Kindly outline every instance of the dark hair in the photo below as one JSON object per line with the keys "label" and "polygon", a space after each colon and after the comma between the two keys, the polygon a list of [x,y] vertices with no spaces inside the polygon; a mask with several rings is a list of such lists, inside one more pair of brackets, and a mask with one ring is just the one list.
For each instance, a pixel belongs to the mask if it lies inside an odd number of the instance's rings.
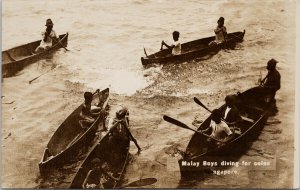
{"label": "dark hair", "polygon": [[268,61],[267,65],[267,69],[270,70],[274,70],[276,68],[276,64],[279,62],[274,59],[272,59]]}
{"label": "dark hair", "polygon": [[215,108],[212,112],[211,119],[216,122],[219,123],[221,120],[221,114],[220,110],[216,109]]}
{"label": "dark hair", "polygon": [[220,17],[218,20],[218,24],[219,22],[223,25],[224,25],[224,21],[225,21],[224,17]]}
{"label": "dark hair", "polygon": [[85,92],[84,95],[85,100],[90,100],[91,102],[93,98],[93,94],[90,92]]}
{"label": "dark hair", "polygon": [[116,115],[118,119],[122,119],[124,117],[128,114],[129,114],[129,112],[127,108],[125,107],[122,108],[122,109],[116,112]]}
{"label": "dark hair", "polygon": [[227,95],[225,98],[225,102],[229,103],[233,103],[231,104],[235,103],[236,99],[236,96],[234,95]]}
{"label": "dark hair", "polygon": [[225,21],[224,17],[220,17],[219,20],[220,21]]}
{"label": "dark hair", "polygon": [[174,37],[178,38],[180,34],[178,31],[174,31],[173,33],[173,37]]}

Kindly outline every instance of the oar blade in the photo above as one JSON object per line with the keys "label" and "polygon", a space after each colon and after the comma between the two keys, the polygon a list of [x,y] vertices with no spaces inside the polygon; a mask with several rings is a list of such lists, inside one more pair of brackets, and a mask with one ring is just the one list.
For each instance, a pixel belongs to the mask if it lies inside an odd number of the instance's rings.
{"label": "oar blade", "polygon": [[166,115],[165,116],[164,114],[163,119],[168,122],[183,128],[188,129],[192,129],[189,127],[185,124],[177,120]]}
{"label": "oar blade", "polygon": [[163,117],[164,120],[180,127],[191,130],[199,134],[201,134],[216,141],[223,142],[221,141],[209,136],[208,135],[196,130],[191,128],[185,124],[175,119],[165,115]]}
{"label": "oar blade", "polygon": [[157,179],[155,178],[143,178],[145,179],[141,179],[130,183],[123,186],[121,187],[140,187],[148,185],[151,185],[157,182]]}
{"label": "oar blade", "polygon": [[210,112],[211,112],[198,98],[194,97],[194,99],[195,103],[196,103],[202,107]]}

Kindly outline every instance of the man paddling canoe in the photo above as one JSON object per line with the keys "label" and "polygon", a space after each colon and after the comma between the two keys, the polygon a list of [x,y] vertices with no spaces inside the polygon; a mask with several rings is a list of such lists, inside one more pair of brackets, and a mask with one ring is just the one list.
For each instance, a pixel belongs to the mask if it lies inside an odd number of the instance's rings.
{"label": "man paddling canoe", "polygon": [[259,79],[260,85],[261,87],[270,91],[271,95],[271,101],[274,101],[275,99],[276,92],[280,89],[281,85],[280,83],[281,79],[281,75],[280,74],[276,68],[276,63],[277,65],[278,61],[274,59],[272,59],[268,61],[266,69],[268,70],[268,73],[264,79],[260,80]]}
{"label": "man paddling canoe", "polygon": [[174,43],[173,41],[172,45],[169,45],[167,44],[163,41],[162,40],[161,46],[161,50],[163,50],[163,46],[166,46],[167,48],[172,50],[172,55],[180,55],[181,53],[181,44],[179,40],[179,35],[181,34],[177,31],[174,31],[173,33],[173,37]]}
{"label": "man paddling canoe", "polygon": [[59,41],[55,32],[53,29],[53,25],[54,25],[51,19],[50,18],[46,20],[46,30],[42,32],[42,39],[40,45],[36,48],[35,52],[40,53],[38,52],[42,52],[46,50],[47,50],[52,47],[53,43],[53,41],[57,42]]}

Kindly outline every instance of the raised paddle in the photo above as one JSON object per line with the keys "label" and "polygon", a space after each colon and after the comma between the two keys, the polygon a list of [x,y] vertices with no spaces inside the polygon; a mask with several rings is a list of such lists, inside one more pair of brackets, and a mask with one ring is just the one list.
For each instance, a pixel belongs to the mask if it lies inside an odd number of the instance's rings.
{"label": "raised paddle", "polygon": [[147,56],[145,57],[148,57],[145,47],[143,47],[145,55]]}
{"label": "raised paddle", "polygon": [[200,100],[195,97],[194,96],[194,101],[199,105],[208,111],[208,112],[212,113],[211,110],[208,109]]}
{"label": "raised paddle", "polygon": [[[200,100],[195,97],[194,96],[194,101],[199,105],[205,109],[209,112],[212,113],[212,111],[205,106]],[[228,124],[222,116],[221,119],[221,120]]]}
{"label": "raised paddle", "polygon": [[222,142],[223,144],[223,142],[208,135],[199,131],[195,130],[191,128],[185,124],[175,119],[165,115],[164,114],[163,119],[166,121],[178,126],[182,128],[188,129],[195,132],[203,135],[214,140],[218,142]]}
{"label": "raised paddle", "polygon": [[[205,106],[200,100],[195,97],[194,96],[194,101],[199,105],[205,109],[209,112],[212,113],[212,111]],[[221,117],[221,120],[225,122],[227,125],[228,123],[228,121],[227,123],[223,117]]]}
{"label": "raised paddle", "polygon": [[[194,96],[194,101],[199,105],[203,107],[205,109],[211,113],[212,113],[211,110],[208,109],[200,100],[195,97]],[[252,123],[254,122],[252,119],[242,116],[241,117],[242,119]],[[228,124],[231,124],[227,122],[226,122],[224,118],[222,117],[221,116],[221,120]]]}

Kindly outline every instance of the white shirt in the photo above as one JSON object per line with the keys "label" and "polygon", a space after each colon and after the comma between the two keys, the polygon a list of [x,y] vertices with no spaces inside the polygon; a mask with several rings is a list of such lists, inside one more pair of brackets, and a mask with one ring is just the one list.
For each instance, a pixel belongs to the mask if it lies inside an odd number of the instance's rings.
{"label": "white shirt", "polygon": [[42,34],[42,39],[40,45],[40,46],[45,47],[47,46],[51,47],[52,45],[52,38],[57,38],[57,36],[54,30],[51,30],[49,37],[48,35],[46,41],[44,41],[45,36],[46,32],[47,31],[43,31]]}
{"label": "white shirt", "polygon": [[172,51],[172,55],[180,55],[181,53],[181,43],[178,41],[180,40],[176,41],[175,41],[171,44],[175,46],[173,48]]}
{"label": "white shirt", "polygon": [[215,138],[219,140],[223,140],[222,134],[223,134],[224,131],[227,135],[231,135],[232,133],[230,129],[227,124],[223,121],[222,121],[218,124],[217,124],[212,120],[211,119],[210,127],[212,128],[212,132],[210,136]]}
{"label": "white shirt", "polygon": [[226,119],[228,114],[231,109],[231,107],[230,109],[227,105],[225,112],[224,119]]}

